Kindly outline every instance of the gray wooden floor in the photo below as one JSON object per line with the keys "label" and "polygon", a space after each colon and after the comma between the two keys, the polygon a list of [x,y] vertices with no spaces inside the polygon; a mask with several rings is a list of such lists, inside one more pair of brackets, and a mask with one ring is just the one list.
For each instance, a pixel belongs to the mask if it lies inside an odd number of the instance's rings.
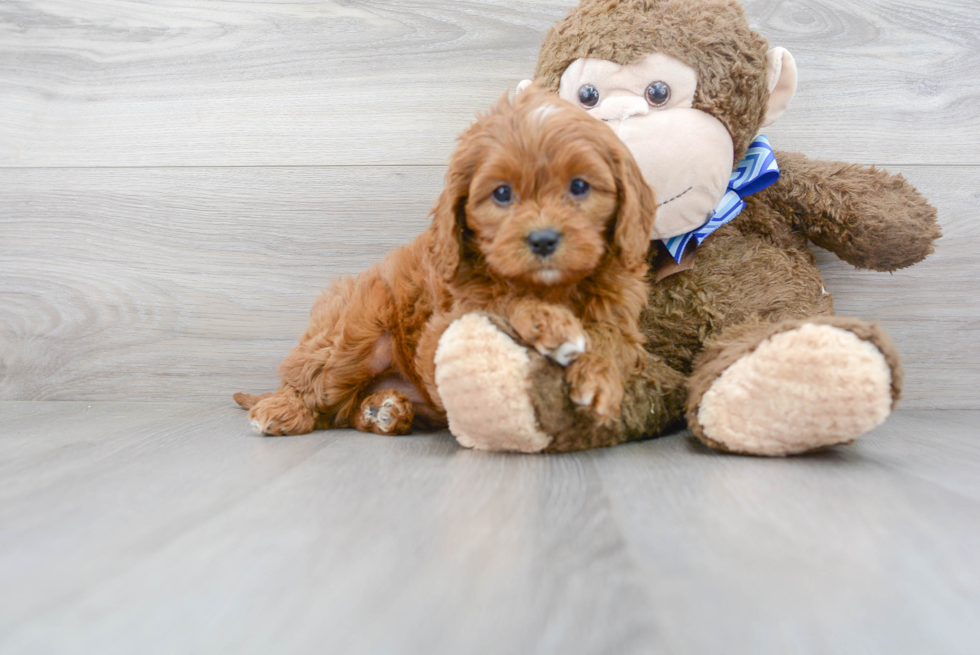
{"label": "gray wooden floor", "polygon": [[446,432],[394,439],[340,430],[284,439],[252,436],[242,412],[226,404],[177,404],[0,402],[0,653],[495,653],[845,653],[976,654],[980,637],[980,411],[906,411],[854,446],[789,460],[743,458],[707,452],[684,435],[582,454],[546,457],[492,455],[460,449]]}

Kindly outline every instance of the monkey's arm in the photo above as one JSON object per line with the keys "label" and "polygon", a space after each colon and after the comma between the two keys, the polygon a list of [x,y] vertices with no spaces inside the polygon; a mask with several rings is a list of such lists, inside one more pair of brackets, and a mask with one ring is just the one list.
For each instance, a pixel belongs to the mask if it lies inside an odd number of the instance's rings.
{"label": "monkey's arm", "polygon": [[902,176],[871,167],[835,162],[809,159],[798,153],[776,152],[781,174],[780,181],[760,194],[812,242],[857,267],[881,271],[893,271],[917,263],[933,252],[933,242],[941,236],[934,207]]}

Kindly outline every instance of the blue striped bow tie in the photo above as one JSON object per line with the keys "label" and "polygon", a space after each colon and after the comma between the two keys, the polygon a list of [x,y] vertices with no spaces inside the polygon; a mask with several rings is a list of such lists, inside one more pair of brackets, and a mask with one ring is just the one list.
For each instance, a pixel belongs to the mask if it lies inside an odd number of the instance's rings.
{"label": "blue striped bow tie", "polygon": [[760,135],[751,144],[746,155],[737,166],[731,176],[727,191],[706,224],[692,231],[663,241],[666,249],[679,265],[686,248],[693,238],[698,246],[718,228],[734,219],[744,208],[747,204],[741,199],[773,185],[779,178],[780,174],[774,154],[768,140],[764,135]]}

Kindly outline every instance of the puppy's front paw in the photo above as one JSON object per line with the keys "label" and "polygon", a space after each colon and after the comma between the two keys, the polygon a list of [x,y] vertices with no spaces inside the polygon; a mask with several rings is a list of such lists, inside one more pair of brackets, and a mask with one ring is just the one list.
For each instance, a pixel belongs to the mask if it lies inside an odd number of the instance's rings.
{"label": "puppy's front paw", "polygon": [[592,352],[581,357],[567,369],[565,376],[571,387],[570,398],[575,404],[590,408],[601,422],[608,420],[619,414],[624,394],[623,382],[618,372],[609,360]]}
{"label": "puppy's front paw", "polygon": [[551,359],[562,366],[568,366],[586,352],[587,346],[586,333],[579,319],[564,307],[539,303],[527,303],[518,307],[511,319],[512,326],[522,339],[543,355]]}
{"label": "puppy's front paw", "polygon": [[260,434],[278,436],[306,434],[314,430],[315,418],[312,412],[298,396],[293,393],[280,391],[265,397],[252,407],[249,413],[249,419],[254,431]]}

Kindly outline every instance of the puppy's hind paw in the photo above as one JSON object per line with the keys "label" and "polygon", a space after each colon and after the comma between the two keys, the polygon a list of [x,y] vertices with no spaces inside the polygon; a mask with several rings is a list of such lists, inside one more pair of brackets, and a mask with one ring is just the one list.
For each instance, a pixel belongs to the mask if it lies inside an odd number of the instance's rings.
{"label": "puppy's hind paw", "polygon": [[261,399],[249,410],[249,421],[254,431],[259,434],[278,436],[305,434],[313,431],[315,424],[315,418],[312,412],[299,397],[294,394],[286,392],[278,392]]}
{"label": "puppy's hind paw", "polygon": [[400,435],[407,434],[411,429],[415,413],[413,404],[406,396],[398,391],[389,389],[376,392],[363,400],[353,422],[355,428],[362,431],[385,435]]}

